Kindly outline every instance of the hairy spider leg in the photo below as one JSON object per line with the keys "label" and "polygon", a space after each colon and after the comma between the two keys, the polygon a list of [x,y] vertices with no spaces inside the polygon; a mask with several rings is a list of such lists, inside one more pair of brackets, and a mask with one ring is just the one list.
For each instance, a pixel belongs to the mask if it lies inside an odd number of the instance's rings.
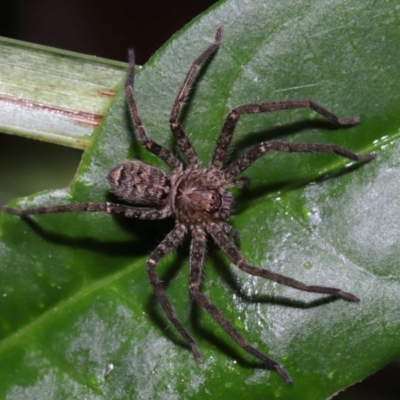
{"label": "hairy spider leg", "polygon": [[265,355],[249,344],[244,339],[233,326],[219,310],[200,290],[204,263],[204,259],[206,244],[206,235],[204,229],[197,226],[191,229],[192,237],[190,252],[190,284],[189,288],[198,305],[206,310],[215,320],[231,337],[235,341],[237,345],[250,354],[262,361],[267,367],[276,371],[287,384],[292,383],[291,379],[284,369],[275,361]]}
{"label": "hairy spider leg", "polygon": [[155,272],[155,268],[161,259],[181,243],[188,229],[182,224],[176,224],[174,228],[162,241],[152,253],[146,263],[147,271],[151,285],[157,298],[170,321],[189,344],[197,362],[202,362],[202,361],[198,347],[195,341],[178,319],[174,310],[168,298],[160,280]]}
{"label": "hairy spider leg", "polygon": [[208,230],[207,230],[221,249],[238,268],[251,275],[261,277],[298,290],[307,292],[332,295],[347,301],[358,302],[359,298],[350,293],[341,290],[336,288],[321,286],[307,285],[299,281],[293,279],[270,271],[266,269],[264,269],[247,264],[237,248],[229,239],[225,232],[214,222]]}
{"label": "hairy spider leg", "polygon": [[228,236],[231,236],[236,244],[239,244],[240,240],[240,235],[238,231],[232,227],[233,226],[223,221],[219,221],[218,224]]}
{"label": "hairy spider leg", "polygon": [[302,99],[298,100],[292,100],[268,102],[257,104],[252,103],[239,106],[232,110],[227,117],[223,126],[213,153],[211,164],[220,170],[223,167],[231,141],[235,127],[241,115],[246,114],[256,114],[290,109],[309,108],[336,124],[343,126],[352,126],[358,124],[359,120],[356,118],[340,118],[322,106],[308,99]]}
{"label": "hairy spider leg", "polygon": [[177,143],[189,165],[193,166],[201,164],[200,163],[198,156],[192,144],[185,133],[178,119],[178,117],[184,102],[187,97],[201,66],[209,56],[217,50],[220,44],[222,35],[223,28],[221,24],[217,30],[214,42],[191,64],[173,104],[169,121],[171,130],[176,138]]}
{"label": "hairy spider leg", "polygon": [[165,162],[170,167],[172,171],[176,171],[182,169],[182,164],[175,155],[164,147],[158,144],[149,138],[143,125],[139,114],[134,96],[133,88],[135,59],[133,48],[128,51],[129,62],[129,66],[124,88],[130,114],[137,136],[145,148]]}
{"label": "hairy spider leg", "polygon": [[85,203],[73,204],[59,205],[35,208],[36,209],[18,209],[7,207],[3,207],[2,210],[10,214],[21,216],[35,215],[40,214],[55,214],[60,213],[81,212],[85,211],[90,212],[104,212],[109,214],[120,215],[124,217],[141,219],[145,220],[164,219],[171,215],[171,210],[167,207],[162,209],[139,207],[133,207],[108,202],[106,203]]}
{"label": "hairy spider leg", "polygon": [[334,153],[342,157],[347,158],[353,161],[365,162],[375,158],[375,154],[358,155],[336,145],[312,143],[292,143],[276,141],[265,141],[255,146],[235,161],[225,168],[225,176],[228,182],[233,179],[250,166],[259,158],[265,154],[270,150],[274,150],[284,152],[298,152],[302,153],[311,152]]}

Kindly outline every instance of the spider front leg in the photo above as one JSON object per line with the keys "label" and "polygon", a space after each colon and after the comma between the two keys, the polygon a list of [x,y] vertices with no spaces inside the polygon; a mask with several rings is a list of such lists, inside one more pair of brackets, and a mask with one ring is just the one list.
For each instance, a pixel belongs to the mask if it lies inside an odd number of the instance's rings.
{"label": "spider front leg", "polygon": [[270,102],[255,104],[246,104],[236,108],[231,111],[226,119],[213,154],[211,164],[217,168],[221,169],[226,158],[227,154],[234,130],[239,119],[242,114],[256,114],[290,109],[309,108],[338,125],[345,126],[350,126],[357,125],[360,121],[356,118],[340,118],[322,106],[308,99],[301,99],[299,100],[293,100]]}
{"label": "spider front leg", "polygon": [[220,44],[222,35],[222,26],[219,26],[217,30],[214,42],[192,63],[182,84],[173,104],[170,116],[170,127],[177,141],[177,143],[189,165],[199,165],[199,158],[193,146],[184,131],[178,120],[178,117],[184,102],[187,97],[195,79],[201,66],[210,55],[217,50]]}
{"label": "spider front leg", "polygon": [[218,309],[200,290],[204,263],[204,259],[206,248],[206,242],[205,231],[199,227],[194,227],[192,230],[192,240],[190,252],[190,290],[198,305],[206,310],[215,320],[231,337],[242,349],[262,361],[268,368],[276,371],[287,384],[291,384],[292,383],[291,379],[284,369],[275,361],[265,355],[249,344],[244,339],[226,318]]}
{"label": "spider front leg", "polygon": [[157,299],[163,308],[168,318],[184,338],[189,344],[197,362],[202,362],[202,361],[198,347],[195,341],[179,321],[162,285],[162,284],[155,271],[155,267],[162,258],[176,247],[182,241],[187,230],[185,226],[181,224],[177,224],[174,228],[163,240],[152,253],[146,263],[147,271],[150,281]]}
{"label": "spider front leg", "polygon": [[358,302],[359,298],[350,293],[345,292],[340,289],[329,287],[321,286],[307,285],[301,282],[274,272],[247,264],[235,245],[231,242],[226,234],[215,222],[208,231],[221,249],[238,268],[254,276],[258,276],[301,291],[324,294],[335,296],[347,301]]}

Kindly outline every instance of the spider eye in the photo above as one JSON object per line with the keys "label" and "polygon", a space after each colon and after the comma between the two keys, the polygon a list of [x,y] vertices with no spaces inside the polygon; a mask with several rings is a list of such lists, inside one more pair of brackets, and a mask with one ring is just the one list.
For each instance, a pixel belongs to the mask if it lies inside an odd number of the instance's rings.
{"label": "spider eye", "polygon": [[217,211],[220,208],[221,204],[221,196],[213,190],[213,191],[210,192],[209,197],[209,203],[207,208],[207,212],[209,213],[213,213]]}

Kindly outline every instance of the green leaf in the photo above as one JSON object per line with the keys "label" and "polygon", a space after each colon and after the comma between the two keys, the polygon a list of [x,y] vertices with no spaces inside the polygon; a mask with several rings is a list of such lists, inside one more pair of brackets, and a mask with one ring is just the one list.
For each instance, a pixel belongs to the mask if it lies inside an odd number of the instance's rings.
{"label": "green leaf", "polygon": [[0,37],[0,72],[1,80],[0,103],[0,131],[81,149],[88,148],[93,138],[95,128],[99,126],[105,113],[121,84],[126,68],[124,63],[99,58],[43,46]]}
{"label": "green leaf", "polygon": [[[223,121],[230,109],[242,103],[309,97],[341,116],[360,116],[362,124],[350,129],[338,129],[306,109],[242,117],[234,136],[232,159],[260,141],[274,139],[301,142],[324,142],[337,144],[357,153],[377,152],[377,159],[365,165],[347,166],[348,162],[334,155],[269,153],[245,172],[252,179],[251,187],[236,197],[235,214],[230,221],[241,234],[241,250],[248,262],[308,283],[338,287],[362,298],[358,305],[302,292],[239,273],[216,248],[210,245],[203,290],[250,343],[281,363],[293,379],[293,386],[286,386],[275,372],[265,370],[260,364],[238,348],[208,315],[194,306],[188,292],[188,241],[157,268],[179,317],[197,341],[205,363],[197,365],[183,340],[174,330],[155,301],[145,271],[145,259],[174,224],[170,221],[128,221],[91,213],[40,216],[25,220],[9,215],[1,215],[0,366],[0,398],[111,398],[119,399],[214,398],[325,399],[382,367],[400,354],[400,285],[399,165],[400,58],[398,48],[400,37],[396,15],[397,1],[293,1],[287,2],[224,0],[190,24],[166,44],[137,75],[135,89],[141,115],[150,136],[164,146],[175,148],[168,126],[170,107],[191,62],[213,39],[218,24],[224,24],[223,44],[201,73],[183,114],[183,123],[201,157],[207,164]],[[104,177],[109,167],[129,158],[137,158],[165,169],[160,160],[144,151],[133,135],[122,92],[111,107],[93,146],[85,153],[77,175],[70,188],[21,199],[11,205],[26,208],[55,204],[107,200],[109,189]],[[115,369],[104,379],[104,371],[111,362]]]}

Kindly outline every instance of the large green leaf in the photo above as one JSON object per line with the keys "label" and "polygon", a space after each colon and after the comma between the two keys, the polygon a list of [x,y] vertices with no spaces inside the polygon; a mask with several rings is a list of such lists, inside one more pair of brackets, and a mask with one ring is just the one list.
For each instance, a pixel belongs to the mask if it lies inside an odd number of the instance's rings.
{"label": "large green leaf", "polygon": [[[352,129],[337,129],[307,110],[242,117],[236,133],[232,158],[264,139],[334,143],[363,154],[375,150],[378,158],[366,165],[346,168],[346,161],[336,156],[270,153],[245,172],[252,180],[251,187],[237,197],[235,216],[230,220],[242,235],[241,249],[247,261],[309,283],[339,287],[360,296],[362,302],[354,304],[296,291],[240,273],[214,247],[210,247],[203,290],[253,345],[283,364],[295,383],[287,387],[275,372],[267,370],[235,346],[211,318],[194,306],[188,293],[187,244],[166,259],[158,269],[179,317],[198,342],[205,363],[197,366],[185,343],[172,328],[155,301],[145,273],[145,258],[172,226],[172,221],[126,221],[99,214],[46,215],[25,220],[9,215],[1,215],[1,289],[0,398],[115,398],[155,399],[196,398],[244,398],[323,399],[372,373],[400,354],[400,273],[399,183],[400,58],[398,48],[400,41],[396,1],[299,1],[234,0],[222,2],[193,22],[166,44],[138,74],[135,87],[141,114],[150,136],[167,147],[174,146],[168,127],[169,109],[190,62],[212,41],[217,25],[224,23],[224,37],[221,47],[202,72],[184,114],[183,123],[204,162],[208,161],[220,128],[229,110],[240,103],[310,97],[342,116],[360,115],[363,124]],[[70,202],[105,201],[109,194],[104,175],[110,167],[132,156],[165,168],[157,158],[144,152],[133,135],[122,93],[111,106],[95,144],[85,154],[78,173],[70,189],[41,194],[11,204],[23,208]],[[114,370],[104,379],[104,369],[112,362]]]}

